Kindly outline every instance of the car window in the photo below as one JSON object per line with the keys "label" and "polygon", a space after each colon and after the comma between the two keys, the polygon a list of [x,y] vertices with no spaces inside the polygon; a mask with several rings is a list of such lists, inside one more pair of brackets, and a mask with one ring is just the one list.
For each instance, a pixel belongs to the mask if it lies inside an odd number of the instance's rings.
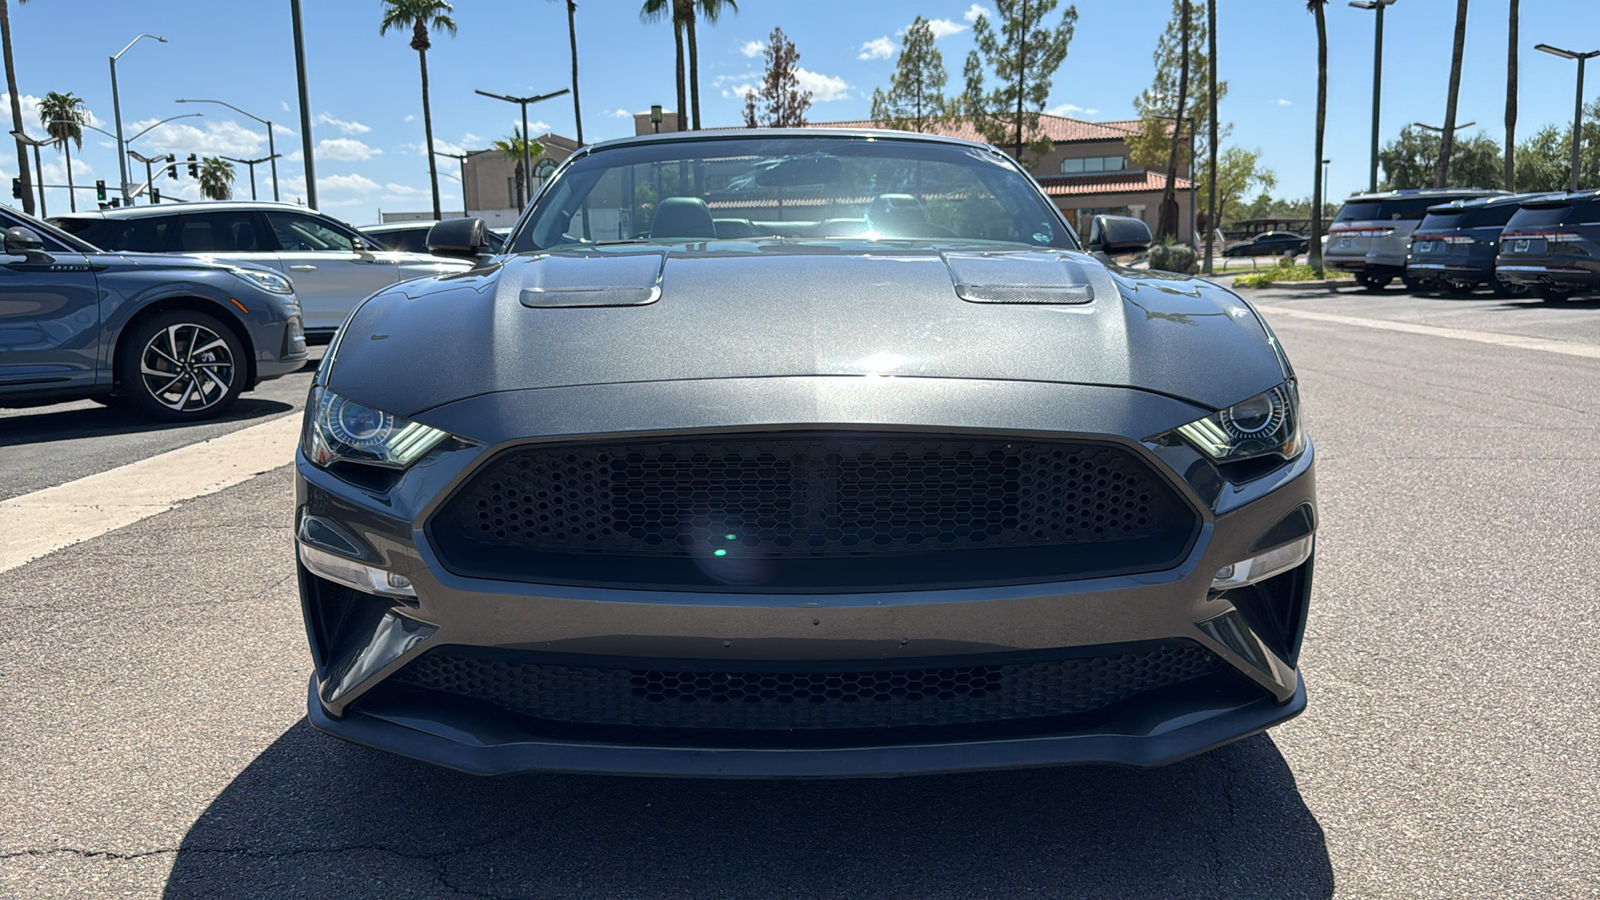
{"label": "car window", "polygon": [[255,215],[247,210],[187,214],[176,216],[172,226],[176,233],[171,249],[182,252],[245,252],[266,250],[257,229]]}
{"label": "car window", "polygon": [[1513,216],[1507,225],[1508,229],[1532,228],[1570,223],[1577,220],[1574,206],[1566,203],[1556,203],[1521,207]]}
{"label": "car window", "polygon": [[351,252],[356,245],[349,235],[315,217],[297,213],[267,212],[266,216],[282,250],[294,252],[338,251]]}
{"label": "car window", "polygon": [[427,254],[427,237],[431,229],[432,228],[408,229],[380,232],[368,235],[390,250],[405,252]]}
{"label": "car window", "polygon": [[103,248],[122,251],[160,253],[167,250],[168,234],[174,219],[169,217],[144,217],[130,220],[104,220],[88,223],[88,227],[76,232],[85,239]]}
{"label": "car window", "polygon": [[8,208],[0,206],[0,227],[8,228],[17,226],[29,228],[39,235],[47,252],[93,253],[100,249],[96,246],[92,246],[84,239],[78,238],[71,233],[49,223],[30,219]]}

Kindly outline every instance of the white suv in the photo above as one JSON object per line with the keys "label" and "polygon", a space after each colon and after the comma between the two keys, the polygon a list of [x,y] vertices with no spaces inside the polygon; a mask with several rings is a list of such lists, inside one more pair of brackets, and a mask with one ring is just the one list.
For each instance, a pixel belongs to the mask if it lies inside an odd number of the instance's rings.
{"label": "white suv", "polygon": [[469,262],[388,250],[347,224],[310,209],[286,203],[223,201],[146,206],[78,213],[50,218],[52,223],[105,250],[182,254],[278,269],[291,279],[304,311],[304,326],[308,337],[331,335],[359,300],[398,281],[468,269]]}

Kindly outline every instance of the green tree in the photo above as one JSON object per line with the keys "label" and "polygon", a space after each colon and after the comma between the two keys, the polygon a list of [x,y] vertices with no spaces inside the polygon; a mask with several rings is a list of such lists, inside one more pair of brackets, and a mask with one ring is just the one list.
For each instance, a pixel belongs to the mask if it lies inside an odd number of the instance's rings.
{"label": "green tree", "polygon": [[[1170,153],[1173,125],[1180,101],[1197,128],[1197,155],[1208,154],[1211,111],[1210,83],[1214,76],[1210,52],[1211,30],[1208,12],[1200,2],[1189,3],[1190,24],[1188,42],[1183,41],[1183,0],[1173,0],[1172,17],[1153,54],[1155,74],[1150,87],[1135,98],[1134,105],[1141,124],[1129,140],[1130,158],[1146,168],[1164,168]],[[1180,91],[1185,44],[1188,48],[1189,76],[1187,90]],[[1218,103],[1227,95],[1228,82],[1217,81],[1217,98]],[[1228,126],[1221,126],[1225,138]]]}
{"label": "green tree", "polygon": [[1446,187],[1449,183],[1449,171],[1454,150],[1456,116],[1465,40],[1468,0],[1458,0],[1450,76],[1448,86],[1446,115],[1443,125],[1443,133],[1436,171],[1435,187]]}
{"label": "green tree", "polygon": [[442,0],[383,0],[383,14],[380,25],[380,35],[385,35],[392,30],[403,33],[409,29],[411,33],[410,46],[419,53],[426,147],[432,193],[433,215],[437,219],[442,217],[430,108],[427,51],[431,46],[430,31],[444,32],[454,36],[458,29],[450,14],[453,10],[451,4]]}
{"label": "green tree", "polygon": [[82,125],[89,121],[89,114],[82,99],[71,93],[49,92],[41,101],[38,107],[41,125],[52,140],[53,145],[64,154],[65,159],[70,209],[76,212],[71,160],[71,148],[74,144],[81,150],[83,142]]}
{"label": "green tree", "polygon": [[774,28],[765,51],[766,67],[761,89],[748,91],[745,98],[744,119],[746,127],[800,127],[806,124],[806,112],[811,104],[812,93],[800,87],[797,73],[799,53],[780,28]]}
{"label": "green tree", "polygon": [[911,131],[925,132],[943,120],[949,111],[949,102],[943,93],[948,77],[931,25],[918,15],[907,29],[888,92],[876,88],[872,97],[871,116],[875,126]]}
{"label": "green tree", "polygon": [[[10,103],[14,130],[20,133],[25,131],[13,56],[9,5],[7,0],[0,0],[0,42]],[[16,152],[19,174],[24,188],[22,200],[24,212],[32,216],[35,211],[27,148],[21,139],[16,139]],[[19,5],[25,5],[28,0],[18,0]]]}
{"label": "green tree", "polygon": [[[1569,184],[1572,127],[1568,124],[1564,126],[1549,125],[1534,134],[1517,148],[1516,190],[1526,192],[1565,191]],[[1583,112],[1578,179],[1580,187],[1600,185],[1600,120],[1600,99],[1586,106]]]}
{"label": "green tree", "polygon": [[581,119],[581,107],[579,99],[579,82],[578,49],[575,24],[576,0],[556,0],[565,4],[568,19],[571,65],[571,90],[573,101],[575,121],[576,139],[580,146],[584,143]]}
{"label": "green tree", "polygon": [[[1378,156],[1384,174],[1383,189],[1409,189],[1435,187],[1442,142],[1441,135],[1408,125],[1401,130],[1399,137],[1385,146]],[[1481,129],[1475,136],[1457,139],[1454,159],[1450,167],[1447,187],[1489,187],[1499,183],[1503,175],[1503,162],[1500,146]]]}
{"label": "green tree", "polygon": [[1229,214],[1239,208],[1251,190],[1260,190],[1263,196],[1278,185],[1274,171],[1260,166],[1260,151],[1230,147],[1218,156],[1215,180],[1207,173],[1201,176],[1200,186],[1208,196],[1214,196],[1214,211],[1207,221],[1207,232],[1214,231],[1218,224],[1229,222]]}
{"label": "green tree", "polygon": [[491,148],[513,164],[516,202],[517,208],[521,209],[526,205],[525,190],[529,175],[524,168],[524,144],[526,144],[528,163],[545,153],[543,146],[538,142],[530,139],[521,133],[519,129],[514,129],[511,134],[492,143]]}
{"label": "green tree", "polygon": [[[988,16],[978,17],[973,26],[975,49],[969,53],[964,67],[965,89],[961,103],[977,131],[991,144],[1010,147],[1015,158],[1021,161],[1031,132],[1036,150],[1049,147],[1037,137],[1039,114],[1048,99],[1054,75],[1065,60],[1078,16],[1074,5],[1065,7],[1055,28],[1046,27],[1046,20],[1057,7],[1057,0],[995,0],[998,31]],[[985,87],[986,67],[993,74],[996,85],[991,91]]]}
{"label": "green tree", "polygon": [[234,166],[228,161],[214,157],[205,157],[201,163],[198,179],[202,195],[210,200],[227,200],[231,198],[235,174]]}
{"label": "green tree", "polygon": [[1308,239],[1308,264],[1314,270],[1320,273],[1323,267],[1321,240],[1322,230],[1323,180],[1323,166],[1324,144],[1327,104],[1327,35],[1325,13],[1326,0],[1306,0],[1307,9],[1314,17],[1317,36],[1317,64],[1318,80],[1315,122],[1315,145],[1313,191],[1311,202],[1311,227]]}

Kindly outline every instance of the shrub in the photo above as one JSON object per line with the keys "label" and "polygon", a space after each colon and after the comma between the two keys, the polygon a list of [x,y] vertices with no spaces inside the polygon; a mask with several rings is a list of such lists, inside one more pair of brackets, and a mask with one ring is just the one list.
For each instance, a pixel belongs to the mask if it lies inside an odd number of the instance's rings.
{"label": "shrub", "polygon": [[1195,274],[1198,270],[1195,251],[1189,246],[1169,241],[1151,247],[1149,255],[1149,268],[1183,274]]}

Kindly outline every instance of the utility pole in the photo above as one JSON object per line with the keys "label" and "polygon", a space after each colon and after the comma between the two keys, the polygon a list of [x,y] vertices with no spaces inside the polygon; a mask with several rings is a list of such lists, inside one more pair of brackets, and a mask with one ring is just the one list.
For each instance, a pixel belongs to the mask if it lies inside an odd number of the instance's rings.
{"label": "utility pole", "polygon": [[1541,42],[1535,49],[1560,57],[1577,61],[1577,81],[1574,118],[1571,145],[1571,169],[1569,183],[1569,191],[1578,191],[1579,177],[1584,69],[1586,60],[1600,55],[1600,51],[1578,52],[1561,49]]}
{"label": "utility pole", "polygon": [[290,0],[291,6],[293,38],[296,62],[301,128],[302,133],[306,197],[307,205],[313,209],[317,208],[316,182],[307,79],[300,0]]}
{"label": "utility pole", "polygon": [[1372,10],[1376,11],[1374,51],[1374,65],[1369,185],[1369,192],[1376,192],[1378,183],[1379,131],[1380,119],[1383,33],[1383,19],[1385,7],[1393,4],[1397,0],[1351,0],[1349,5],[1356,8]]}

